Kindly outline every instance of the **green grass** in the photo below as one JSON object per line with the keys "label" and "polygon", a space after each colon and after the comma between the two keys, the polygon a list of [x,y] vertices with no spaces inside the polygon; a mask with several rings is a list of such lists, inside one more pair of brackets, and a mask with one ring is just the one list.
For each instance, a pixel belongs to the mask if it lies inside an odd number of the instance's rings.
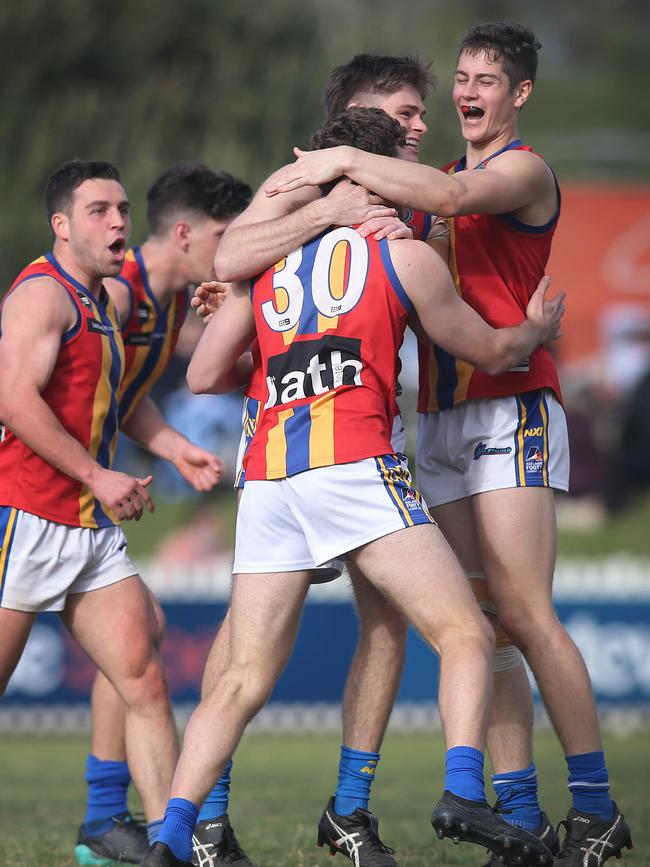
{"label": "green grass", "polygon": [[[245,738],[237,754],[233,774],[233,795],[230,812],[239,837],[258,867],[328,867],[346,864],[342,857],[332,862],[325,850],[314,846],[316,822],[334,785],[339,741],[334,735],[254,735]],[[0,866],[5,867],[70,867],[75,863],[73,853],[77,828],[83,812],[84,796],[83,769],[87,744],[84,738],[9,738],[0,745]],[[443,745],[440,732],[430,737],[422,735],[391,735],[386,740],[371,807],[380,818],[383,840],[396,848],[400,867],[478,867],[486,862],[484,849],[436,841],[429,823],[431,809],[441,790]],[[650,773],[650,740],[645,732],[623,737],[609,736],[606,741],[608,765],[616,797],[632,826],[635,849],[624,858],[628,867],[647,867],[650,863],[650,829],[648,821],[648,777]],[[543,805],[554,823],[564,816],[569,804],[562,753],[550,732],[541,732],[535,739]]]}

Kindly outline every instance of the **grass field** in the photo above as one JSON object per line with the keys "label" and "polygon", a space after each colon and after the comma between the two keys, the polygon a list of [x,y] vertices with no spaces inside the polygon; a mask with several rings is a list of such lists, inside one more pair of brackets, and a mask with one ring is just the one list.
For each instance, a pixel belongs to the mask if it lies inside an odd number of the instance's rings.
{"label": "grass field", "polygon": [[[258,867],[322,867],[347,863],[340,855],[332,862],[327,852],[314,846],[316,822],[334,785],[339,741],[332,735],[253,735],[245,738],[237,754],[233,776],[233,797],[230,813],[240,839]],[[83,769],[87,743],[83,738],[10,738],[0,744],[0,866],[5,867],[69,867],[75,863],[73,853],[77,827],[82,816],[84,794]],[[387,738],[373,795],[372,808],[380,818],[383,841],[395,847],[400,867],[478,867],[486,862],[484,849],[436,841],[429,823],[430,811],[441,789],[443,748],[440,732],[430,737],[419,735],[392,735]],[[623,737],[606,738],[608,764],[616,796],[632,827],[635,848],[620,864],[632,867],[650,866],[650,739],[645,732]],[[565,766],[560,750],[550,732],[537,735],[536,748],[543,805],[554,823],[565,815],[569,801],[565,783]]]}

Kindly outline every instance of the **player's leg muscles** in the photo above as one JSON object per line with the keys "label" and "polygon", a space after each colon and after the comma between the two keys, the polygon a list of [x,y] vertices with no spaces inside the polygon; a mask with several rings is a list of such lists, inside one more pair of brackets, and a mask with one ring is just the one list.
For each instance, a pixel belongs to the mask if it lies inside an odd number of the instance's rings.
{"label": "player's leg muscles", "polygon": [[359,638],[346,682],[342,708],[343,718],[343,743],[348,747],[355,750],[379,752],[399,686],[403,667],[406,643],[407,622],[402,612],[371,584],[355,563],[350,559],[348,567],[356,600],[359,619]]}
{"label": "player's leg muscles", "polygon": [[309,586],[310,572],[291,572],[266,574],[244,574],[235,576],[230,611],[230,652],[226,667],[209,694],[204,695],[200,704],[191,717],[185,732],[183,750],[174,779],[171,795],[200,804],[232,755],[248,722],[267,700],[290,655],[298,631],[303,603]]}
{"label": "player's leg muscles", "polygon": [[163,670],[152,635],[155,631],[155,617],[149,593],[137,575],[91,592],[69,595],[62,619],[84,649],[108,678],[126,704],[126,742],[129,767],[141,797],[147,818],[151,820],[162,817],[178,752],[177,739]]}
{"label": "player's leg muscles", "polygon": [[383,537],[352,552],[351,556],[371,582],[400,609],[441,658],[439,701],[448,747],[458,744],[483,748],[491,685],[491,656],[493,648],[492,631],[481,615],[460,565],[439,529],[433,525],[426,524],[408,528]]}
{"label": "player's leg muscles", "polygon": [[[533,718],[532,695],[523,664],[520,663],[500,671],[499,654],[503,655],[509,642],[503,640],[504,634],[497,618],[484,611],[495,632],[497,647],[495,656],[494,690],[487,737],[487,746],[494,772],[499,773],[528,767],[532,761],[532,734]],[[431,509],[433,516],[469,576],[485,575],[478,542],[476,525],[471,499],[466,498]],[[487,597],[481,578],[475,577],[469,581],[479,600]]]}
{"label": "player's leg muscles", "polygon": [[0,642],[0,696],[4,693],[9,680],[19,661],[25,646],[36,615],[31,612],[18,611],[12,609],[0,608],[0,634],[3,638]]}
{"label": "player's leg muscles", "polygon": [[499,490],[475,495],[474,505],[482,556],[492,596],[497,606],[499,618],[507,632],[524,654],[535,676],[547,710],[567,755],[601,750],[597,717],[589,676],[581,654],[559,620],[552,604],[551,591],[556,551],[556,532],[553,490],[547,488],[530,487]]}

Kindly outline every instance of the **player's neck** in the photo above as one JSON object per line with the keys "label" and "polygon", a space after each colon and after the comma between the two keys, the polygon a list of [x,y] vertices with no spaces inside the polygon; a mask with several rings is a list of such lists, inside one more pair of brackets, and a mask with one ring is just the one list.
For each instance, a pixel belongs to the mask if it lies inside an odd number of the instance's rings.
{"label": "player's neck", "polygon": [[92,273],[82,264],[77,261],[66,246],[58,244],[54,244],[52,252],[56,260],[62,269],[76,281],[82,285],[92,296],[98,299],[100,294],[103,278]]}
{"label": "player's neck", "polygon": [[466,169],[473,169],[484,160],[508,146],[512,142],[519,138],[518,128],[516,126],[510,127],[487,139],[475,142],[469,141],[466,142]]}
{"label": "player's neck", "polygon": [[187,282],[179,270],[175,250],[171,248],[167,240],[150,237],[142,245],[140,250],[147,274],[149,286],[159,305],[164,308],[169,302],[174,294],[186,288]]}

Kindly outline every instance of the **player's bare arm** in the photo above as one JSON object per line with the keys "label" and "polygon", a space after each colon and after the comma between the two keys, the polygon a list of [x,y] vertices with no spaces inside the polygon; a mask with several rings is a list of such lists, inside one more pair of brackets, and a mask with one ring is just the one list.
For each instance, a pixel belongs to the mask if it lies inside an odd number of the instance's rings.
{"label": "player's bare arm", "polygon": [[[145,489],[151,478],[141,480],[105,469],[92,459],[84,447],[65,430],[42,396],[54,369],[60,348],[62,336],[76,324],[77,314],[66,292],[60,284],[48,278],[36,279],[17,287],[5,301],[2,312],[2,338],[0,342],[0,417],[7,427],[41,457],[57,469],[88,486],[96,497],[122,519],[140,518],[144,507],[153,512],[153,502]],[[32,302],[35,295],[40,299],[37,305]]]}
{"label": "player's bare arm", "polygon": [[223,236],[215,258],[214,268],[218,280],[225,282],[248,279],[256,275],[331,226],[359,225],[369,219],[395,217],[395,209],[384,204],[380,198],[353,184],[339,184],[329,195],[322,197],[317,189],[298,190],[289,196],[270,199],[264,193],[266,185],[274,182],[275,173],[257,192],[248,208],[232,222]]}
{"label": "player's bare arm", "polygon": [[132,414],[122,428],[123,432],[136,441],[153,454],[162,459],[171,462],[190,485],[202,493],[211,490],[221,479],[225,465],[220,457],[194,444],[178,431],[167,423],[158,408],[150,397],[146,396],[140,401]]}
{"label": "player's bare arm", "polygon": [[424,243],[390,242],[391,255],[396,272],[413,304],[421,326],[428,338],[451,354],[462,358],[491,375],[497,375],[506,371],[529,356],[537,346],[561,335],[560,323],[564,308],[563,303],[564,293],[559,293],[552,299],[546,301],[546,293],[550,284],[550,278],[544,277],[530,300],[524,320],[518,326],[494,329],[457,294],[448,270],[440,258]]}
{"label": "player's bare arm", "polygon": [[252,372],[252,355],[245,351],[250,345],[255,335],[255,325],[248,284],[236,283],[232,286],[217,316],[213,317],[207,326],[195,350],[189,365],[187,375],[188,386],[195,393],[223,393],[232,391],[248,383]]}
{"label": "player's bare arm", "polygon": [[[541,159],[528,151],[509,151],[492,160],[484,170],[459,172],[451,176],[432,167],[368,153],[346,146],[309,152],[294,148],[298,160],[278,171],[265,186],[267,196],[273,197],[280,193],[292,192],[305,186],[322,184],[344,175],[400,206],[414,208],[442,216],[481,213],[493,214],[519,212],[537,202],[545,215],[539,215],[539,224],[546,222],[556,210],[557,202],[554,178],[550,170]],[[536,224],[535,215],[522,214],[532,224]]]}

